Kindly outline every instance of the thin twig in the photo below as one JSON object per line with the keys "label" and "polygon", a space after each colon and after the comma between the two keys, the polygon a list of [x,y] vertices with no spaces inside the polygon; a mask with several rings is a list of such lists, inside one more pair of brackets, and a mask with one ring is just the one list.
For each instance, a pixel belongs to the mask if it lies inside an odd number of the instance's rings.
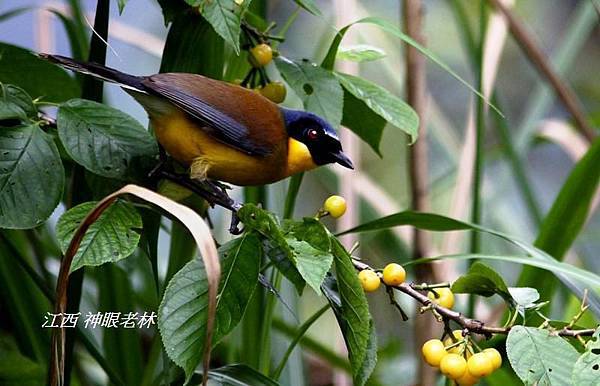
{"label": "thin twig", "polygon": [[570,87],[564,82],[561,79],[552,68],[547,58],[533,40],[522,21],[503,4],[501,0],[488,0],[492,5],[502,12],[508,22],[511,33],[530,61],[547,79],[550,84],[554,89],[557,95],[574,119],[576,127],[589,142],[592,142],[596,135],[595,131],[587,121],[584,113],[576,96]]}
{"label": "thin twig", "polygon": [[[389,286],[406,294],[416,300],[424,306],[436,312],[441,316],[443,320],[452,320],[471,333],[483,335],[489,337],[494,334],[508,334],[512,326],[503,327],[487,326],[484,322],[474,319],[465,316],[459,312],[443,307],[433,302],[428,296],[418,291],[419,285],[412,283],[403,283],[396,286]],[[567,326],[554,332],[554,334],[564,337],[571,337],[592,336],[596,330],[594,329],[572,329]],[[353,263],[356,269],[360,271],[366,269],[374,269],[364,262],[353,259]]]}

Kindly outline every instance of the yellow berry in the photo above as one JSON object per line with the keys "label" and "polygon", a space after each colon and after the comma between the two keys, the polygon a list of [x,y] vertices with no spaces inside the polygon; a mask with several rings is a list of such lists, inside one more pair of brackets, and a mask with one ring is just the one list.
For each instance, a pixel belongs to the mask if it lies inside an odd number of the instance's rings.
{"label": "yellow berry", "polygon": [[265,97],[275,103],[281,103],[285,100],[286,94],[286,86],[281,82],[275,81],[267,84],[267,85],[260,89],[260,93]]}
{"label": "yellow berry", "polygon": [[395,263],[391,263],[386,266],[383,271],[383,280],[385,284],[392,286],[396,286],[402,284],[405,280],[406,276],[406,272],[404,268],[400,265]]}
{"label": "yellow berry", "polygon": [[365,292],[371,292],[375,291],[379,288],[380,284],[380,279],[376,272],[369,269],[366,269],[359,272],[358,277]]}
{"label": "yellow berry", "polygon": [[273,57],[273,53],[271,48],[268,44],[262,43],[250,48],[248,58],[253,67],[258,68],[263,67],[270,63]]}
{"label": "yellow berry", "polygon": [[[454,330],[452,333],[455,339],[453,341],[452,337],[446,337],[443,342],[446,348],[458,342],[463,340],[464,338],[462,334],[462,330]],[[462,348],[461,346],[463,345],[458,345],[446,350],[450,353],[453,353],[460,354]]]}
{"label": "yellow berry", "polygon": [[465,373],[460,378],[456,379],[457,384],[460,386],[472,386],[476,384],[479,380],[479,378],[475,377],[468,372],[470,371],[465,371]]}
{"label": "yellow berry", "polygon": [[340,196],[334,195],[326,199],[324,203],[323,209],[329,213],[332,217],[337,218],[341,217],[346,211],[346,202],[344,198]]}
{"label": "yellow berry", "polygon": [[434,367],[438,367],[443,357],[447,355],[443,342],[437,339],[431,339],[426,342],[422,347],[422,352],[425,362]]}
{"label": "yellow berry", "polygon": [[454,303],[454,295],[450,289],[451,288],[442,287],[444,288],[439,288],[435,289],[436,294],[437,292],[438,298],[433,292],[429,292],[428,297],[435,303],[441,306],[449,309],[453,307]]}
{"label": "yellow berry", "polygon": [[442,373],[451,379],[457,379],[463,376],[467,369],[467,362],[463,357],[458,354],[453,353],[449,353],[443,357],[440,363],[440,369]]}
{"label": "yellow berry", "polygon": [[493,370],[495,370],[501,367],[502,365],[502,357],[500,353],[496,349],[492,348],[487,348],[482,351],[488,358],[490,361],[492,365]]}
{"label": "yellow berry", "polygon": [[493,369],[492,363],[487,354],[481,352],[473,355],[468,359],[467,364],[468,371],[472,376],[477,377],[484,377],[492,373]]}

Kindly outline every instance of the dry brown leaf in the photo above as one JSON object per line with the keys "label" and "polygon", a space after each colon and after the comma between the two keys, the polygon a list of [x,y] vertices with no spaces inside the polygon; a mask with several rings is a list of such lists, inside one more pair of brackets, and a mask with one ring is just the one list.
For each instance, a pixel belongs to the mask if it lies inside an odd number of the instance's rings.
{"label": "dry brown leaf", "polygon": [[[191,209],[148,189],[136,185],[130,184],[102,199],[92,211],[85,218],[75,233],[67,250],[62,260],[57,285],[56,296],[55,313],[65,313],[67,303],[67,292],[69,273],[72,261],[87,230],[114,201],[120,196],[129,194],[156,206],[178,219],[190,232],[194,238],[199,249],[206,270],[208,281],[208,312],[205,351],[203,355],[203,368],[207,370],[209,366],[212,336],[216,311],[216,299],[221,272],[217,249],[209,228],[203,219]],[[50,378],[52,385],[58,386],[63,385],[65,336],[64,329],[58,329],[54,331],[52,342],[51,362],[52,364]],[[207,384],[207,376],[203,380],[203,385]],[[203,373],[208,375],[208,370]]]}

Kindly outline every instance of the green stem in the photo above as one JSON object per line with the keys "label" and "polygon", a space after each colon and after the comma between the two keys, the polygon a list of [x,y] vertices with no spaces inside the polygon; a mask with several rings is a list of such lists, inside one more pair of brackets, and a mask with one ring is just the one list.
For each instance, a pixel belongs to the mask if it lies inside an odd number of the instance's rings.
{"label": "green stem", "polygon": [[[475,152],[474,173],[472,189],[471,223],[481,224],[481,189],[483,177],[484,161],[484,153],[485,127],[486,123],[485,116],[485,104],[482,98],[477,98],[476,125],[476,137]],[[477,68],[477,89],[483,96],[483,75],[485,43],[485,39],[487,20],[486,3],[482,1],[480,5],[479,32],[479,43],[477,53],[478,59]],[[471,232],[470,253],[476,253],[480,250],[481,236],[479,232]],[[470,295],[468,301],[468,314],[472,316],[475,306],[475,297]],[[472,260],[469,265],[473,264]]]}
{"label": "green stem", "polygon": [[287,219],[292,218],[295,207],[296,201],[303,178],[304,173],[300,173],[291,177],[289,182],[288,191],[286,197],[284,208],[284,218]]}
{"label": "green stem", "polygon": [[[476,136],[474,172],[472,191],[471,223],[480,224],[481,220],[481,188],[483,175],[484,161],[484,153],[483,149],[485,136],[485,104],[482,98],[477,98],[476,126]],[[487,19],[485,2],[481,2],[479,24],[480,39],[478,48],[477,83],[477,90],[483,94],[483,83],[484,49]],[[476,232],[472,233],[470,249],[471,253],[477,253],[480,248],[480,234]]]}
{"label": "green stem", "polygon": [[[320,342],[305,335],[301,337],[299,342],[302,347],[316,355],[333,367],[343,370],[350,374],[351,371],[351,367],[347,359],[341,356]],[[285,336],[293,339],[296,335],[296,329],[277,318],[273,320],[273,328]]]}
{"label": "green stem", "polygon": [[[266,375],[269,373],[271,361],[271,334],[270,334],[277,298],[268,292],[266,292],[266,300],[264,312],[264,317],[261,328],[260,335],[261,348],[259,356],[259,370]],[[271,282],[275,290],[279,290],[281,286],[282,274],[277,270],[273,268],[271,275]]]}
{"label": "green stem", "polygon": [[286,364],[288,359],[292,353],[294,349],[311,326],[330,308],[329,304],[326,304],[302,324],[298,330],[296,335],[290,344],[279,364],[273,373],[272,376],[273,379],[278,380]]}

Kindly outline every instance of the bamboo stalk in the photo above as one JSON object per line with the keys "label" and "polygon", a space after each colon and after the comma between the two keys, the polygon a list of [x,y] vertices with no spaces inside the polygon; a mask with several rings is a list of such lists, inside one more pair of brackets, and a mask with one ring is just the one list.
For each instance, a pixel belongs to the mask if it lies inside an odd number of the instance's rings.
{"label": "bamboo stalk", "polygon": [[[415,144],[410,147],[408,165],[409,169],[411,196],[411,208],[416,211],[425,212],[429,211],[428,182],[428,151],[426,133],[426,68],[425,57],[410,45],[406,45],[405,53],[406,67],[405,81],[407,101],[419,116],[420,121],[418,130],[419,138]],[[423,14],[423,4],[421,0],[404,0],[402,14],[405,32],[413,39],[425,46],[425,39],[422,34]],[[421,346],[428,340],[434,337],[437,333],[435,319],[429,316],[414,324],[414,348],[418,355]],[[412,236],[412,255],[415,260],[429,255],[431,248],[431,241],[427,233],[414,228]],[[437,276],[434,264],[426,264],[415,267],[415,278],[417,282],[437,282]],[[422,361],[418,361],[417,384],[427,385],[435,383],[436,375],[434,370]]]}

